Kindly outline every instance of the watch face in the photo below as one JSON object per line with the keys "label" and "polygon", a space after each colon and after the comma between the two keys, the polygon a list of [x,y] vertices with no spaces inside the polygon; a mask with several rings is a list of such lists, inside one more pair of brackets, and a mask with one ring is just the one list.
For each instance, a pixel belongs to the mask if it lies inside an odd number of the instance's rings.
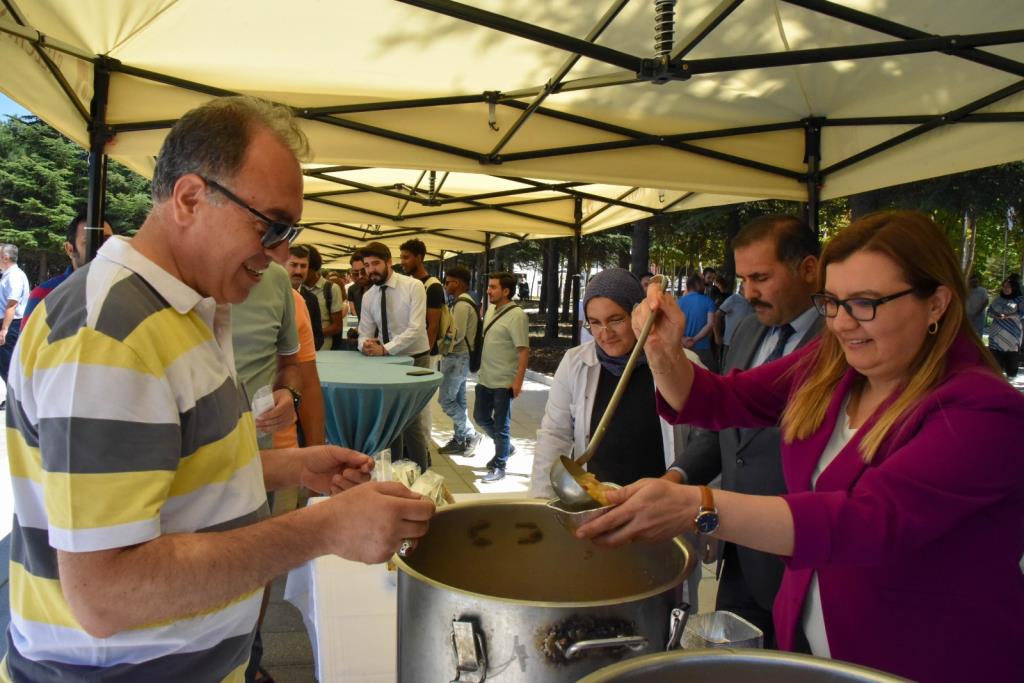
{"label": "watch face", "polygon": [[716,512],[708,511],[704,511],[699,514],[695,521],[697,531],[702,534],[712,534],[718,529],[719,523],[719,517]]}

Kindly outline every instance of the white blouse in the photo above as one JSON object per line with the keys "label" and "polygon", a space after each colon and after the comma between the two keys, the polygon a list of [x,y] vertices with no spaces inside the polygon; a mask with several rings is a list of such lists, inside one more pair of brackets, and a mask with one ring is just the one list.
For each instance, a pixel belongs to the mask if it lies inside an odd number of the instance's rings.
{"label": "white blouse", "polygon": [[[802,616],[802,625],[813,655],[827,658],[831,657],[823,616],[817,572],[813,572]],[[818,478],[855,434],[856,430],[850,428],[850,421],[847,412],[849,396],[842,403],[836,425],[828,443],[824,449],[811,478],[811,490],[815,489]]]}

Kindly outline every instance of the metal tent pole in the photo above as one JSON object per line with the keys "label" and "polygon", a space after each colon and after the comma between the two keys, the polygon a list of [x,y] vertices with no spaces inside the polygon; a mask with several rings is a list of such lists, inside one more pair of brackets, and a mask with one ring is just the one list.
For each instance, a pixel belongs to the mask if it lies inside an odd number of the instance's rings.
{"label": "metal tent pole", "polygon": [[807,177],[806,182],[808,199],[807,204],[807,222],[816,235],[820,235],[819,213],[820,197],[822,178],[820,173],[821,147],[821,133],[823,118],[811,118],[805,119],[805,154],[804,161],[807,165]]}
{"label": "metal tent pole", "polygon": [[94,92],[90,106],[91,121],[89,126],[90,144],[88,167],[88,193],[86,219],[87,232],[85,260],[90,261],[98,250],[102,242],[105,205],[107,162],[105,147],[110,137],[110,132],[106,125],[106,115],[109,90],[110,73],[102,58],[96,63],[94,74]]}
{"label": "metal tent pole", "polygon": [[571,292],[572,308],[571,318],[572,322],[571,336],[573,347],[580,344],[580,325],[579,308],[581,284],[580,272],[580,262],[582,219],[582,198],[576,197],[574,203],[574,234],[571,252],[570,265],[570,271],[572,278]]}

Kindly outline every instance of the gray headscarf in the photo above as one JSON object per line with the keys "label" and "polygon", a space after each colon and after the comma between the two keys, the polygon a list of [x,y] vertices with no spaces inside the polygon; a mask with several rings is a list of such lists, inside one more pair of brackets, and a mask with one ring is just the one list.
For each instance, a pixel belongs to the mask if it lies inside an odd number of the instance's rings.
{"label": "gray headscarf", "polygon": [[[623,268],[609,268],[598,273],[589,280],[583,302],[584,316],[590,300],[597,297],[604,297],[610,299],[623,308],[630,315],[633,308],[645,298],[645,292],[637,277]],[[595,342],[598,359],[603,367],[616,376],[621,376],[629,353],[616,357],[610,356]],[[646,364],[646,358],[642,355],[638,357],[638,364]]]}
{"label": "gray headscarf", "polygon": [[645,291],[637,278],[627,270],[620,268],[609,268],[598,273],[592,277],[588,283],[583,301],[584,315],[589,301],[596,297],[604,297],[613,300],[628,313],[632,312],[634,306],[642,301],[645,297]]}

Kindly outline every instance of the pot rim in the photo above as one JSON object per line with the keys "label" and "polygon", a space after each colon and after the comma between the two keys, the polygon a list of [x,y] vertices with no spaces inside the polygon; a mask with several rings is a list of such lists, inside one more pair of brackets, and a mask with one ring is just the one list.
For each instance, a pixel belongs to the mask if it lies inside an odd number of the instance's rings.
{"label": "pot rim", "polygon": [[[668,592],[682,584],[692,572],[696,563],[696,555],[692,544],[685,538],[681,536],[668,541],[677,546],[685,560],[672,578],[646,591],[616,598],[588,601],[548,601],[530,600],[497,596],[467,590],[441,582],[428,576],[409,566],[404,558],[396,554],[392,558],[399,570],[406,575],[430,586],[474,598],[513,605],[544,608],[588,608],[608,606],[617,606],[645,600]],[[524,499],[504,498],[493,500],[477,500],[460,502],[440,508],[434,516],[445,514],[457,508],[503,505],[534,505],[545,507],[547,501],[539,499]]]}

